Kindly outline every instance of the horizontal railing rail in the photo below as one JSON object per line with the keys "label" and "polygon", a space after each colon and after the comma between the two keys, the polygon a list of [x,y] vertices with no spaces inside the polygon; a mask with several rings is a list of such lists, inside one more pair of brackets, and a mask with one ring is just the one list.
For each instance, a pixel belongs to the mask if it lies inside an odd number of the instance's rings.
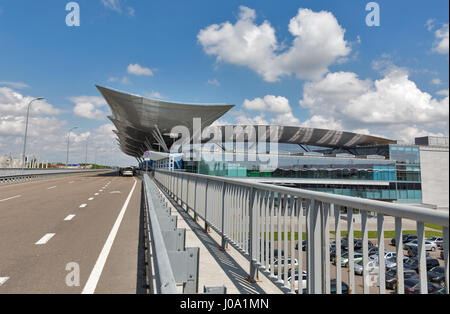
{"label": "horizontal railing rail", "polygon": [[[369,269],[369,216],[375,213],[378,248],[378,252],[385,252],[385,242],[384,233],[387,219],[393,219],[395,230],[395,249],[396,269],[397,293],[405,293],[402,233],[404,219],[415,221],[417,237],[417,255],[415,268],[418,272],[421,293],[428,293],[427,266],[425,239],[425,224],[437,225],[442,229],[443,241],[443,259],[445,274],[444,280],[446,293],[448,293],[448,238],[449,212],[420,207],[324,193],[228,178],[208,176],[176,171],[155,170],[155,179],[168,194],[188,210],[193,210],[195,215],[203,219],[205,223],[221,235],[223,248],[228,243],[240,251],[250,262],[250,280],[255,279],[258,270],[279,286],[284,292],[299,293],[355,293],[355,268],[361,259],[363,280],[362,293],[370,293],[373,287],[377,288],[379,293],[386,293],[386,262],[383,256],[376,260],[377,270]],[[349,245],[345,255],[339,244],[343,242],[341,220],[346,219],[347,243],[354,243],[355,217],[360,221],[362,247],[361,253],[355,252],[353,245]],[[335,242],[335,269],[332,281],[330,251],[331,237],[333,233]],[[289,280],[294,277],[296,273],[299,280]],[[347,270],[343,272],[342,266],[346,266]],[[343,210],[347,212],[346,216],[342,215]]]}
{"label": "horizontal railing rail", "polygon": [[76,175],[86,173],[98,172],[109,171],[104,169],[59,169],[23,169],[25,170],[17,169],[0,169],[0,185],[5,184],[9,184],[20,183],[26,181],[36,180],[43,179],[55,176],[70,175]]}

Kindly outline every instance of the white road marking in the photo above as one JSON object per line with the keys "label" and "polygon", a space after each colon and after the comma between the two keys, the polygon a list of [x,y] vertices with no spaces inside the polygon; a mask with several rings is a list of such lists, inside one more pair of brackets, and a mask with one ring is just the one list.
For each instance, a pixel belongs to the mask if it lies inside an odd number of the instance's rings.
{"label": "white road marking", "polygon": [[91,201],[94,200],[94,197],[92,197],[87,200]]}
{"label": "white road marking", "polygon": [[121,194],[121,192],[119,191],[114,191],[110,192],[110,194]]}
{"label": "white road marking", "polygon": [[0,202],[2,202],[13,199],[21,197],[21,195],[17,195],[17,196],[12,197],[0,200]]}
{"label": "white road marking", "polygon": [[69,215],[63,220],[66,221],[70,221],[77,215]]}
{"label": "white road marking", "polygon": [[100,191],[99,189],[99,192],[103,192],[102,188]]}
{"label": "white road marking", "polygon": [[56,186],[51,186],[53,187],[49,187],[48,190],[56,188]]}
{"label": "white road marking", "polygon": [[80,208],[84,208],[88,205],[86,204],[82,204],[78,207]]}
{"label": "white road marking", "polygon": [[35,245],[43,245],[47,243],[55,234],[56,233],[47,233],[49,234],[44,235],[40,240],[35,243]]}
{"label": "white road marking", "polygon": [[98,193],[93,194],[96,196],[97,196],[100,194]]}
{"label": "white road marking", "polygon": [[73,182],[75,181],[71,181],[71,182],[68,183],[70,184],[75,183]]}
{"label": "white road marking", "polygon": [[2,286],[9,278],[10,277],[0,277],[0,286]]}
{"label": "white road marking", "polygon": [[134,179],[135,182],[123,206],[105,243],[93,269],[92,270],[87,282],[81,294],[94,294],[97,285],[103,270],[105,264],[119,228],[128,206],[128,204],[135,189],[137,181]]}

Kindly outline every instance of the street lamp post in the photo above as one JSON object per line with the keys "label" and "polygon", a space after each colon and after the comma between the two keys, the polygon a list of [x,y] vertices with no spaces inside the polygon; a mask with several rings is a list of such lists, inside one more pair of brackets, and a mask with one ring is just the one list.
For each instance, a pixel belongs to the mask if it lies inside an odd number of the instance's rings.
{"label": "street lamp post", "polygon": [[78,128],[79,127],[73,127],[73,128],[69,130],[68,134],[67,145],[67,153],[66,164],[66,168],[68,168],[69,158],[69,147],[70,135],[71,131],[72,131]]}
{"label": "street lamp post", "polygon": [[24,139],[24,143],[22,159],[22,171],[24,170],[25,164],[26,142],[27,138],[28,125],[29,117],[29,113],[31,105],[34,101],[38,101],[46,99],[43,97],[39,97],[31,100],[28,105],[27,112],[26,125]]}
{"label": "street lamp post", "polygon": [[87,167],[87,161],[88,149],[88,145],[89,135],[86,140],[86,146],[85,161],[85,167]]}

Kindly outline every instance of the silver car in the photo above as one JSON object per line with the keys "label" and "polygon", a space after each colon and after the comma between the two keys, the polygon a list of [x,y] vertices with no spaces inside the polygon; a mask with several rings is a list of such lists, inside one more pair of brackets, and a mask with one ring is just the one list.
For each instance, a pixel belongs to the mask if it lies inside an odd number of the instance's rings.
{"label": "silver car", "polygon": [[[392,257],[385,260],[385,265],[386,269],[389,269],[397,267],[397,259],[396,257]],[[407,256],[403,256],[403,264],[408,258]]]}
{"label": "silver car", "polygon": [[[434,251],[438,248],[437,247],[436,243],[428,240],[425,240],[425,250],[428,251]],[[404,245],[404,249],[406,250],[410,247],[418,247],[418,241],[416,240],[414,240]]]}
{"label": "silver car", "polygon": [[[378,274],[379,270],[379,265],[377,260],[372,260],[367,263],[367,269],[369,274]],[[354,270],[355,274],[360,275],[364,274],[363,273],[364,268],[363,266],[363,262],[362,260],[355,263],[354,268]]]}

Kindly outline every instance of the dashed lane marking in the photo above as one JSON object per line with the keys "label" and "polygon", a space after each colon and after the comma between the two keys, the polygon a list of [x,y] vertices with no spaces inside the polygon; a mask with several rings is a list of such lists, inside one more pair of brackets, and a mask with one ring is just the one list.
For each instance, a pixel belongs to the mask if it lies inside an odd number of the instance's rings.
{"label": "dashed lane marking", "polygon": [[88,205],[86,204],[82,204],[78,207],[80,208],[84,208]]}
{"label": "dashed lane marking", "polygon": [[55,234],[56,233],[47,233],[49,234],[44,235],[40,240],[35,243],[35,245],[43,245],[47,243]]}
{"label": "dashed lane marking", "polygon": [[63,220],[66,221],[70,221],[77,215],[69,215]]}
{"label": "dashed lane marking", "polygon": [[0,200],[0,202],[2,202],[13,199],[21,197],[21,195],[16,195],[18,196],[15,196],[8,198]]}

